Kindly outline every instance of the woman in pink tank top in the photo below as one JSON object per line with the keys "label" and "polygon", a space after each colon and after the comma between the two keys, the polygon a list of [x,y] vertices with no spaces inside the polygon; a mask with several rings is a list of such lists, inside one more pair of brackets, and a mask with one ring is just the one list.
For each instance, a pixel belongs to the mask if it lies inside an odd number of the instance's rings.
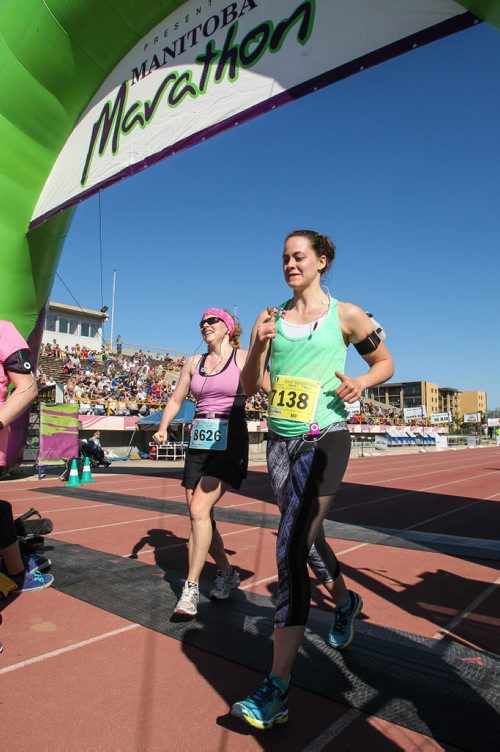
{"label": "woman in pink tank top", "polygon": [[160,445],[165,442],[169,425],[179,410],[185,398],[191,393],[196,401],[196,412],[192,427],[182,481],[190,514],[191,528],[189,543],[189,572],[174,613],[196,616],[199,597],[199,578],[208,554],[215,560],[217,568],[215,584],[210,593],[210,598],[219,600],[228,598],[232,590],[240,585],[239,574],[229,563],[220,534],[213,519],[213,508],[228,488],[239,488],[246,475],[248,460],[248,436],[245,415],[245,396],[240,382],[241,370],[245,363],[247,352],[240,349],[241,326],[226,310],[210,308],[204,312],[200,322],[201,332],[208,351],[203,355],[194,355],[188,358],[181,372],[178,384],[163,412],[159,428],[152,438]]}

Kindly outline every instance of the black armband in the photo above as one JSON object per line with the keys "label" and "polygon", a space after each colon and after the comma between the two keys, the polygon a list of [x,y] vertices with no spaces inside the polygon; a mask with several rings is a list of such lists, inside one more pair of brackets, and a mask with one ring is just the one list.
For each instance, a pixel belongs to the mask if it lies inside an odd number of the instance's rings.
{"label": "black armband", "polygon": [[375,331],[374,331],[363,340],[357,343],[354,343],[354,346],[360,355],[367,355],[371,353],[376,350],[381,342],[381,339]]}
{"label": "black armband", "polygon": [[5,372],[11,372],[19,374],[28,374],[33,373],[33,366],[31,362],[31,355],[29,350],[25,348],[14,352],[4,361],[3,366]]}

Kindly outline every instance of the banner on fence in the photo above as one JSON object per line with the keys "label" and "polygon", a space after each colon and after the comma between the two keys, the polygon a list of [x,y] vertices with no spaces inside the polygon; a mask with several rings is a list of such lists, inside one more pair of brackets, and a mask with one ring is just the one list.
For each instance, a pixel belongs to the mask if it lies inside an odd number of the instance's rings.
{"label": "banner on fence", "polygon": [[420,406],[409,408],[403,408],[404,419],[407,420],[418,418],[426,418],[426,410],[425,406],[421,405]]}
{"label": "banner on fence", "polygon": [[452,420],[450,412],[431,414],[430,419],[431,424],[435,425],[438,424],[447,424],[452,422]]}
{"label": "banner on fence", "polygon": [[480,423],[481,421],[481,413],[465,413],[463,417],[463,422],[466,423]]}

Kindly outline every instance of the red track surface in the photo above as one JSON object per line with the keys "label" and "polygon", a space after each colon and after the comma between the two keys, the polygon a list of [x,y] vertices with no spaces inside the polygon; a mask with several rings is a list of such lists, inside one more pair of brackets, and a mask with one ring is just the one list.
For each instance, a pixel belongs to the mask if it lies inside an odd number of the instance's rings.
{"label": "red track surface", "polygon": [[[261,676],[241,666],[192,648],[53,589],[5,602],[0,637],[5,646],[0,661],[2,736],[6,748],[22,752],[35,749],[146,752],[165,750],[293,750],[312,749],[425,750],[453,749],[432,739],[297,688],[291,689],[289,725],[265,734],[253,733],[227,717],[230,703],[255,688]],[[339,540],[332,541],[349,584],[364,597],[363,617],[366,621],[432,638],[454,640],[481,650],[500,652],[500,562],[472,562],[439,553]],[[353,459],[329,519],[357,525],[407,529],[486,539],[494,538],[500,528],[500,448]],[[182,573],[186,571],[189,524],[187,517],[88,501],[38,493],[36,488],[61,487],[56,479],[1,483],[0,496],[12,502],[16,515],[33,505],[54,522],[53,538],[126,558],[140,541],[139,560]],[[222,522],[217,525],[243,577],[242,589],[264,595],[275,593],[274,530]],[[131,462],[120,471],[99,474],[90,489],[180,502],[184,497],[177,473],[137,475]],[[276,514],[265,467],[254,468],[241,492],[226,494],[220,505],[246,511]],[[327,596],[314,584],[313,605],[330,610]],[[206,575],[213,575],[213,565],[207,564]]]}

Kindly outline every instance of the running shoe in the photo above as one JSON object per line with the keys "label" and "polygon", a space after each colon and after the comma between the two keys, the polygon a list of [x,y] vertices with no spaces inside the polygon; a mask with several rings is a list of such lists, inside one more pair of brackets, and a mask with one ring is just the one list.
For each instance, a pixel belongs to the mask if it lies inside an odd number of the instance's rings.
{"label": "running shoe", "polygon": [[339,650],[347,647],[352,641],[354,637],[354,620],[361,610],[363,605],[361,597],[356,593],[349,590],[346,604],[341,607],[336,607],[335,612],[334,621],[330,629],[328,639],[330,646]]}
{"label": "running shoe", "polygon": [[17,589],[13,591],[13,594],[28,592],[32,592],[45,589],[51,586],[54,581],[54,577],[49,574],[43,574],[37,569],[35,569],[31,572],[25,571],[21,574],[16,576],[9,575],[12,580],[16,583]]}
{"label": "running shoe", "polygon": [[174,613],[183,615],[194,616],[197,614],[197,608],[199,600],[199,587],[197,583],[186,581],[180,598],[175,606]]}
{"label": "running shoe", "polygon": [[[36,569],[43,571],[47,570],[51,565],[51,560],[45,557],[37,555],[22,555],[22,560],[25,568],[27,572],[32,572]],[[6,568],[5,563],[0,557],[0,571],[8,575],[7,569]]]}
{"label": "running shoe", "polygon": [[253,727],[260,729],[268,729],[275,725],[285,724],[288,720],[288,684],[269,674],[255,692],[241,701],[235,703],[232,708],[231,713],[240,718]]}
{"label": "running shoe", "polygon": [[42,572],[46,570],[50,567],[52,563],[50,559],[42,556],[36,555],[23,555],[22,558],[25,568],[30,573],[37,569]]}
{"label": "running shoe", "polygon": [[230,596],[231,590],[239,587],[240,583],[240,578],[238,573],[235,568],[231,566],[227,573],[221,570],[217,570],[215,582],[214,586],[210,592],[209,597],[216,600],[225,600]]}

